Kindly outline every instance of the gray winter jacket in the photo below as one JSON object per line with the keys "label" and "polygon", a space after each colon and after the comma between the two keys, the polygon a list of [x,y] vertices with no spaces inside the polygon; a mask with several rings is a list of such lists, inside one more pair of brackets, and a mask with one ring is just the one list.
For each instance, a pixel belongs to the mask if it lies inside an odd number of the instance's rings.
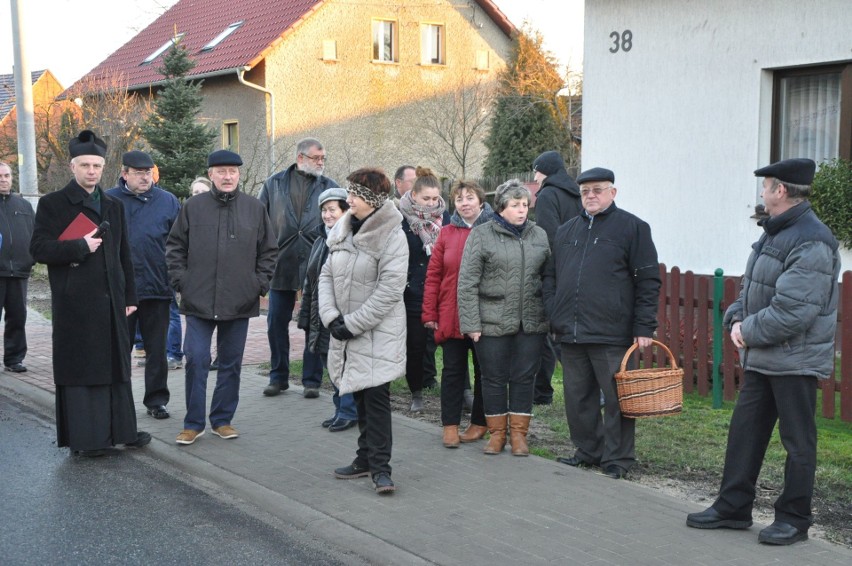
{"label": "gray winter jacket", "polygon": [[403,299],[408,267],[408,245],[401,227],[402,216],[392,201],[388,201],[365,221],[353,238],[351,212],[345,213],[330,231],[327,240],[329,255],[321,271],[318,288],[320,318],[326,327],[340,315],[344,316],[345,327],[355,336],[348,340],[341,341],[331,336],[328,353],[328,369],[331,380],[339,389],[341,394],[351,393],[393,381],[405,373],[406,351],[406,312]]}
{"label": "gray winter jacket", "polygon": [[729,330],[735,322],[742,322],[741,331],[746,347],[740,353],[742,368],[770,375],[801,375],[828,378],[834,366],[834,345],[837,316],[840,258],[837,241],[826,226],[820,222],[806,201],[783,213],[763,221],[764,235],[755,243],[744,274],[740,296],[726,311],[724,321]]}
{"label": "gray winter jacket", "polygon": [[548,323],[545,316],[542,295],[542,274],[550,252],[546,232],[529,220],[520,238],[493,220],[473,229],[465,245],[458,281],[458,300],[460,329],[463,334],[479,332],[487,336],[503,336],[516,334],[522,329],[529,334],[542,334],[548,332]]}

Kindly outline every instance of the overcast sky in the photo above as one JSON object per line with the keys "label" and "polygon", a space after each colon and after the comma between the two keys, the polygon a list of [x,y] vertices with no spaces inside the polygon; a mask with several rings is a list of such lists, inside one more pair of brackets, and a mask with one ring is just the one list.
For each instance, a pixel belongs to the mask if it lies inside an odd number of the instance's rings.
{"label": "overcast sky", "polygon": [[[48,68],[66,88],[97,65],[171,6],[178,0],[19,0],[23,15],[25,47],[31,72]],[[495,2],[518,28],[526,19],[543,34],[546,47],[556,55],[562,65],[568,64],[572,70],[580,70],[582,63],[583,33],[583,0],[495,0]],[[14,59],[11,28],[11,7],[14,0],[10,0],[0,13],[0,74],[12,73]]]}

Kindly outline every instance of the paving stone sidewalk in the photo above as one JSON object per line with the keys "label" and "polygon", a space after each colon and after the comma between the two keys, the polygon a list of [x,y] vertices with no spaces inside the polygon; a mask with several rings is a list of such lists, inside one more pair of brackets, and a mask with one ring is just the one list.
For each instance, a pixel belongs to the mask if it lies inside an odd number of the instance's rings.
{"label": "paving stone sidewalk", "polygon": [[[628,481],[610,479],[593,471],[579,470],[538,457],[484,456],[481,443],[463,445],[454,451],[442,447],[439,427],[395,414],[393,419],[393,477],[398,489],[392,497],[377,497],[368,479],[336,480],[331,471],[352,461],[356,447],[357,429],[332,434],[318,425],[333,412],[330,396],[323,392],[319,399],[304,399],[298,386],[273,399],[261,395],[267,376],[257,366],[268,358],[264,318],[253,319],[243,373],[240,404],[233,424],[242,434],[235,440],[223,440],[208,432],[192,446],[177,446],[173,440],[182,427],[184,399],[183,369],[170,372],[172,418],[160,421],[148,417],[137,402],[140,426],[156,438],[141,457],[163,461],[237,496],[377,564],[518,565],[547,564],[833,564],[852,565],[852,550],[814,539],[784,549],[757,544],[758,523],[747,531],[701,531],[685,527],[685,514],[701,508]],[[0,386],[17,380],[41,388],[41,392],[19,384],[15,391],[29,391],[46,404],[51,396],[49,323],[29,326],[28,374],[3,374]],[[143,384],[141,370],[134,370],[134,395],[141,400]],[[302,350],[302,332],[292,332],[294,356]],[[216,380],[212,372],[208,388],[208,402]]]}

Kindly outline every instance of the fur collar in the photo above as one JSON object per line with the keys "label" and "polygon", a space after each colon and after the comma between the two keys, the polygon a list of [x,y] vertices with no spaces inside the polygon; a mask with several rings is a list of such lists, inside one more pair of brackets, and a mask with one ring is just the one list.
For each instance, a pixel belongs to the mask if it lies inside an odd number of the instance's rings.
{"label": "fur collar", "polygon": [[366,220],[356,235],[352,238],[351,219],[351,211],[347,211],[338,221],[331,230],[327,239],[327,244],[331,253],[339,249],[351,248],[363,252],[378,259],[392,238],[394,231],[401,230],[402,215],[391,200],[387,200],[375,213]]}

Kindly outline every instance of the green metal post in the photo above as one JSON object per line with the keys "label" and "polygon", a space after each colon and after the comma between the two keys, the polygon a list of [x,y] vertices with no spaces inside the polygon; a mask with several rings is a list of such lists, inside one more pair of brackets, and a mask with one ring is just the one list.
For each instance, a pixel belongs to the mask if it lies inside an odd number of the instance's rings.
{"label": "green metal post", "polygon": [[713,408],[718,409],[722,407],[722,387],[723,383],[722,376],[723,328],[723,314],[721,310],[721,306],[723,295],[723,269],[717,268],[714,273],[713,320],[713,374],[712,378],[713,402]]}

